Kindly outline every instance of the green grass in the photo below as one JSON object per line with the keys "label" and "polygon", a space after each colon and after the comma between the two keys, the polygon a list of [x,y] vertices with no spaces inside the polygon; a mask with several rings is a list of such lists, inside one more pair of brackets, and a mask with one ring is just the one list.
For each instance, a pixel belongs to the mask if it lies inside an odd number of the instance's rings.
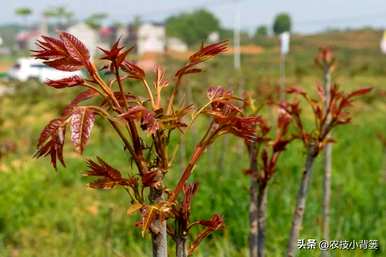
{"label": "green grass", "polygon": [[[87,188],[88,179],[80,176],[86,168],[82,158],[100,155],[114,166],[126,171],[130,170],[129,159],[122,152],[121,144],[108,127],[97,125],[84,157],[73,154],[70,144],[66,148],[67,168],[60,168],[57,173],[50,167],[48,160],[36,160],[31,158],[40,129],[52,118],[57,115],[73,93],[71,90],[57,91],[29,83],[19,86],[15,95],[0,99],[1,117],[0,139],[13,139],[18,145],[17,152],[1,160],[0,183],[0,256],[35,257],[76,257],[149,256],[150,250],[149,235],[143,240],[138,229],[133,226],[138,217],[127,217],[126,213],[129,203],[124,190],[98,191]],[[378,239],[382,248],[378,251],[335,251],[332,256],[384,256],[386,241],[386,197],[385,148],[378,136],[386,131],[385,113],[386,109],[379,94],[385,87],[384,83],[386,76],[370,72],[354,76],[340,68],[336,79],[342,87],[350,89],[365,85],[376,86],[375,92],[353,106],[354,120],[352,124],[338,129],[334,134],[337,142],[334,146],[332,188],[331,238],[339,240]],[[223,215],[226,225],[224,231],[213,234],[201,245],[197,256],[239,257],[247,256],[248,214],[248,179],[240,172],[248,167],[244,145],[232,137],[217,141],[198,164],[192,179],[200,182],[200,188],[193,204],[193,219],[208,219],[214,212]],[[305,156],[300,144],[293,144],[281,159],[278,171],[269,188],[266,244],[268,257],[283,256],[286,247],[295,198]],[[190,87],[195,102],[204,102],[206,86],[220,84],[235,88],[241,75],[245,78],[242,86],[260,93],[271,90],[277,83],[275,49],[256,58],[248,57],[243,59],[245,65],[242,74],[232,75],[231,58],[220,58],[207,66],[208,71],[187,83],[186,88]],[[322,172],[319,158],[314,169],[301,237],[320,239],[322,187]],[[309,89],[318,81],[318,73],[311,63],[314,50],[298,51],[289,60],[288,84],[297,84]],[[179,157],[171,170],[167,183],[172,187],[181,172]],[[192,153],[194,143],[199,140],[200,131],[198,127],[190,138],[185,142],[187,156]],[[320,256],[319,251],[300,251],[299,256]],[[304,72],[300,78],[293,65],[302,65]],[[360,56],[362,52],[350,51],[351,56]],[[203,126],[205,122],[199,122],[199,126]]]}

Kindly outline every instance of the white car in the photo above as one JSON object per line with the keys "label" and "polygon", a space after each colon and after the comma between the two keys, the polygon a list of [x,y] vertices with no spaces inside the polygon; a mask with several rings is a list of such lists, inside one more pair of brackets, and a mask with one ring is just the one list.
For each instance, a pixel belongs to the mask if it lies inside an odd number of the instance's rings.
{"label": "white car", "polygon": [[75,75],[82,76],[81,71],[76,71],[72,72],[64,71],[57,70],[46,65],[42,61],[31,58],[19,58],[13,67],[9,70],[8,75],[11,79],[15,79],[21,81],[26,81],[30,79],[36,79],[43,83],[49,80],[57,80],[73,76]]}

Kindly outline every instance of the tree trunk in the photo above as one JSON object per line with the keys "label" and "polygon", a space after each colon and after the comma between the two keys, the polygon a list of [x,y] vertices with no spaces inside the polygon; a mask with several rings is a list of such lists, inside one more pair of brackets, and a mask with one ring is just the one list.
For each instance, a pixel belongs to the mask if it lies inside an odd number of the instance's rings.
{"label": "tree trunk", "polygon": [[257,207],[258,199],[258,190],[257,175],[258,177],[257,170],[257,143],[253,142],[252,144],[247,145],[249,151],[250,157],[250,170],[251,174],[250,183],[250,194],[249,217],[249,249],[250,257],[257,257],[258,247],[258,205]]}
{"label": "tree trunk", "polygon": [[[151,226],[152,246],[153,250],[153,257],[167,257],[167,234],[166,219],[161,222],[162,221],[158,218],[153,221],[153,222]],[[149,198],[152,203],[156,203],[162,200],[162,190],[158,190],[152,187],[150,193]]]}
{"label": "tree trunk", "polygon": [[182,238],[176,238],[176,257],[187,257],[187,251],[186,242],[186,238]]}
{"label": "tree trunk", "polygon": [[250,184],[250,196],[249,217],[250,226],[249,237],[249,247],[250,257],[257,257],[258,247],[258,209],[257,204],[258,200],[257,193],[257,189],[258,185],[256,180],[252,178],[251,177]]}
{"label": "tree trunk", "polygon": [[264,253],[265,231],[266,207],[267,209],[267,193],[268,185],[265,183],[259,185],[258,200],[257,210],[258,216],[257,218],[258,222],[258,244],[257,251],[258,249],[257,256],[260,257],[264,257]]}
{"label": "tree trunk", "polygon": [[296,251],[298,238],[300,229],[302,224],[305,206],[309,183],[312,171],[313,164],[315,159],[317,155],[317,146],[311,145],[308,150],[304,171],[302,177],[300,186],[297,197],[296,207],[293,216],[292,225],[290,233],[289,238],[287,253],[287,257],[294,257]]}
{"label": "tree trunk", "polygon": [[[322,221],[323,219],[322,230],[322,239],[328,241],[329,239],[329,225],[330,209],[331,187],[331,181],[332,153],[332,146],[331,144],[327,144],[325,148],[324,155],[324,170],[323,193],[323,216]],[[325,251],[321,251],[321,256],[324,257],[330,256],[327,250],[323,250]]]}
{"label": "tree trunk", "polygon": [[[329,240],[329,223],[330,209],[331,187],[332,160],[332,144],[328,143],[325,147],[324,154],[324,161],[323,166],[324,170],[323,191],[323,204],[322,225],[322,240]],[[330,100],[331,78],[331,71],[329,67],[325,64],[324,71],[324,90],[325,94],[324,108],[325,112],[327,110]],[[328,257],[330,253],[326,250],[321,252],[321,257]],[[327,117],[327,122],[330,122],[330,117]]]}

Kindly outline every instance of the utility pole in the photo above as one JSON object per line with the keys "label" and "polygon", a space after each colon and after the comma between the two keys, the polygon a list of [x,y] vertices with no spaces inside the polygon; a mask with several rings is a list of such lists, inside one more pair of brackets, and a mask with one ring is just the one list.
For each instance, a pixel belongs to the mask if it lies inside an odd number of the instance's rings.
{"label": "utility pole", "polygon": [[235,9],[234,26],[234,30],[233,34],[234,40],[234,66],[235,70],[239,70],[241,69],[240,58],[240,26],[241,21],[240,6],[240,0],[234,0],[235,4]]}
{"label": "utility pole", "polygon": [[290,36],[289,32],[284,32],[280,34],[280,44],[281,42],[280,51],[280,102],[283,102],[285,99],[285,87],[286,82],[285,69],[285,58],[289,51],[289,46]]}
{"label": "utility pole", "polygon": [[286,79],[285,72],[285,54],[281,53],[280,56],[280,102],[283,102],[285,99],[285,83]]}

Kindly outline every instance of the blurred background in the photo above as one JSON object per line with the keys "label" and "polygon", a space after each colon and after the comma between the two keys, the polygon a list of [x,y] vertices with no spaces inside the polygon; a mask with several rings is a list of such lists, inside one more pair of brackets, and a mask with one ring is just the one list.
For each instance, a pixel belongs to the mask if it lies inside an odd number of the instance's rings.
{"label": "blurred background", "polygon": [[[83,160],[88,157],[100,156],[117,167],[126,169],[128,157],[122,154],[120,143],[106,124],[97,122],[89,147],[83,157],[76,155],[70,145],[66,147],[67,168],[60,168],[56,173],[50,166],[48,160],[37,160],[32,158],[40,131],[49,120],[59,115],[62,109],[80,91],[74,90],[57,90],[44,86],[44,80],[62,78],[72,74],[54,70],[31,58],[30,53],[40,35],[55,35],[57,31],[66,31],[75,35],[84,42],[98,62],[98,47],[107,48],[119,38],[124,46],[135,47],[129,57],[150,73],[155,64],[162,64],[169,73],[171,82],[173,72],[201,45],[225,40],[229,41],[230,49],[226,54],[208,63],[205,67],[206,72],[192,77],[179,96],[200,105],[205,99],[207,86],[222,85],[240,94],[247,90],[254,94],[258,102],[276,94],[278,86],[300,86],[309,91],[324,78],[313,62],[320,46],[332,47],[338,61],[333,78],[343,90],[350,90],[364,86],[374,86],[374,91],[353,106],[354,119],[352,123],[336,132],[333,153],[331,240],[379,240],[379,250],[334,251],[332,256],[386,256],[386,167],[385,156],[386,134],[386,4],[384,0],[351,1],[335,0],[316,1],[297,0],[281,1],[229,0],[166,0],[162,1],[96,0],[15,0],[2,2],[0,10],[0,257],[74,257],[93,256],[98,257],[149,256],[150,241],[141,239],[140,231],[134,227],[135,218],[127,218],[126,211],[129,204],[124,191],[98,191],[87,188],[87,180],[81,176],[86,168]],[[225,138],[212,147],[198,165],[194,179],[202,184],[193,205],[194,217],[207,219],[215,212],[223,215],[226,225],[225,230],[212,236],[202,244],[197,256],[247,256],[248,216],[248,178],[241,172],[249,167],[243,144],[232,138]],[[282,256],[285,250],[296,193],[305,155],[300,144],[294,144],[282,158],[269,192],[267,230],[267,256]],[[322,169],[319,161],[315,168],[301,238],[321,238]],[[200,123],[192,135],[179,147],[178,164],[170,173],[169,183],[173,186],[200,135]],[[320,256],[319,251],[300,251],[299,256]],[[128,83],[128,87],[139,87],[134,83]]]}

